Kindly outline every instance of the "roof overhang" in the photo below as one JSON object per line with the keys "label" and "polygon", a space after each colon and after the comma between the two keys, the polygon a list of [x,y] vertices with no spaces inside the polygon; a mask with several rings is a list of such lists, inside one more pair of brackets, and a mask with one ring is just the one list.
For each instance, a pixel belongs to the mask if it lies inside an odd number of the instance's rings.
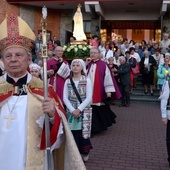
{"label": "roof overhang", "polygon": [[53,9],[61,9],[59,10],[66,9],[71,9],[76,12],[77,5],[80,3],[82,6],[82,13],[87,13],[91,15],[92,17],[101,16],[102,19],[109,20],[158,20],[160,16],[164,14],[166,10],[166,7],[170,2],[169,0],[97,0],[99,1],[94,0],[92,1],[88,0],[84,1],[80,0],[72,0],[70,1],[64,0],[15,0],[7,0],[8,2],[12,4],[16,4],[29,5],[37,7],[43,7],[44,5],[48,8]]}

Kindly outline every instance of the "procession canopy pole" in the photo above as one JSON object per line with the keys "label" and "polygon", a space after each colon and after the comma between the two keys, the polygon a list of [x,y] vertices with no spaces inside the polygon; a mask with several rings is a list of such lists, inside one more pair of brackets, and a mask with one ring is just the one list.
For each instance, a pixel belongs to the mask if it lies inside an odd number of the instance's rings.
{"label": "procession canopy pole", "polygon": [[[42,50],[43,66],[43,76],[44,98],[46,99],[48,96],[48,89],[47,72],[47,56],[48,58],[47,51],[47,43],[46,34],[47,36],[46,29],[47,25],[46,21],[47,15],[47,8],[44,6],[42,9],[42,16],[43,14],[42,21],[42,41],[43,39]],[[52,159],[52,154],[50,150],[51,150],[50,137],[50,130],[49,121],[49,117],[47,113],[45,113],[45,132],[46,142],[45,159],[45,170],[53,170]]]}

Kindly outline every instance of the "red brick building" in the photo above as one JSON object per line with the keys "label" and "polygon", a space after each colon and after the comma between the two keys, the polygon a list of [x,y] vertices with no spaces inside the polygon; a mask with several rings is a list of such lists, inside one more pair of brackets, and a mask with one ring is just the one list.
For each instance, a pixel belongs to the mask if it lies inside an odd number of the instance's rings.
{"label": "red brick building", "polygon": [[26,20],[37,35],[41,29],[41,25],[40,23],[42,15],[41,11],[44,4],[48,9],[48,16],[47,20],[48,30],[51,36],[57,36],[61,41],[63,45],[66,42],[69,36],[71,36],[73,25],[72,19],[77,7],[79,3],[82,5],[82,11],[84,19],[84,23],[85,31],[88,37],[90,37],[95,34],[101,35],[102,39],[107,41],[108,39],[127,37],[130,41],[130,39],[134,39],[135,41],[139,41],[143,39],[148,40],[154,40],[159,41],[161,38],[161,30],[164,28],[170,29],[170,19],[168,11],[168,7],[170,2],[165,0],[123,0],[108,0],[90,1],[88,0],[84,1],[74,0],[70,1],[62,0],[20,0],[0,0],[1,11],[0,14],[0,23],[4,18],[4,17],[10,13],[14,13],[21,16],[25,20]]}
{"label": "red brick building", "polygon": [[[21,12],[21,8],[28,10],[32,8],[34,8],[34,16],[33,20],[34,24],[34,28],[32,28],[36,35],[37,33],[38,35],[38,30],[41,30],[41,26],[42,10],[40,7],[32,6],[21,6],[21,4],[19,3],[14,3],[14,5],[10,3],[9,3],[5,0],[0,0],[0,6],[3,7],[0,14],[0,22],[2,22],[2,21],[8,14],[13,13],[19,15],[25,19],[27,14]],[[48,26],[48,30],[51,30],[52,35],[50,36],[56,35],[58,38],[60,33],[59,27],[60,25],[60,11],[52,9],[49,9],[48,12],[48,18],[47,22]],[[54,23],[55,21],[55,25]]]}

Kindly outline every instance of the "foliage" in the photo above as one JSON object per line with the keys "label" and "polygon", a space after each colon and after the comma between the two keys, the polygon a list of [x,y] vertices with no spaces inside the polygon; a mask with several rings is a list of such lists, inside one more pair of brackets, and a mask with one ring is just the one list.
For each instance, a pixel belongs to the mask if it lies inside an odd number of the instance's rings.
{"label": "foliage", "polygon": [[90,56],[90,52],[91,46],[89,45],[64,45],[63,47],[64,53],[63,55],[69,59],[77,58],[81,57],[80,58],[87,56]]}

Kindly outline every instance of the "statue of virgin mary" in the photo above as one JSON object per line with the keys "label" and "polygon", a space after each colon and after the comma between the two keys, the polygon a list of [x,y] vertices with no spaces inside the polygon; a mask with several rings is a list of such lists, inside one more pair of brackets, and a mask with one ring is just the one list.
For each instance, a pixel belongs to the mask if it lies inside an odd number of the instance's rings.
{"label": "statue of virgin mary", "polygon": [[83,17],[81,11],[81,5],[79,4],[77,8],[77,10],[73,18],[74,22],[74,26],[73,35],[76,39],[76,41],[82,41],[87,39],[85,33],[84,34],[83,21]]}

